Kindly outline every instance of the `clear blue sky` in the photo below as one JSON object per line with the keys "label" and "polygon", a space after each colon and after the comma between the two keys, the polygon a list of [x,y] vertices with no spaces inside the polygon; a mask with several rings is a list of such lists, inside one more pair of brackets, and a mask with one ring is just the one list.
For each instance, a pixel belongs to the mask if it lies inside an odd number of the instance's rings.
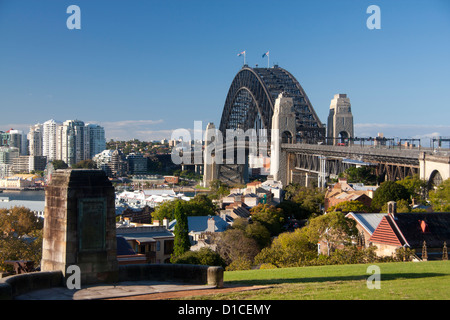
{"label": "clear blue sky", "polygon": [[[170,138],[171,131],[178,128],[193,128],[195,121],[219,123],[226,95],[234,76],[242,66],[242,58],[236,54],[246,49],[248,65],[266,66],[268,61],[260,56],[270,50],[270,64],[276,63],[291,72],[303,86],[322,122],[326,123],[330,101],[335,93],[347,93],[351,101],[357,135],[366,136],[382,132],[388,136],[409,137],[434,134],[450,136],[450,0],[411,1],[349,0],[332,1],[238,0],[131,0],[127,1],[79,0],[46,0],[34,1],[0,0],[0,130],[25,129],[31,124],[53,119],[58,120],[77,119],[99,123],[105,126],[107,138],[123,139],[136,138],[144,140]],[[373,3],[381,8],[381,30],[370,30],[366,27],[367,7]],[[81,8],[81,30],[68,30],[66,8],[73,3]]]}

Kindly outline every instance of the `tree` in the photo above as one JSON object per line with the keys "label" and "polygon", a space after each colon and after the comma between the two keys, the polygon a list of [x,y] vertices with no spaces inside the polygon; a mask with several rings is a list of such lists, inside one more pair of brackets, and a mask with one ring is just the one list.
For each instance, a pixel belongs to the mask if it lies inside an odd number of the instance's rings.
{"label": "tree", "polygon": [[352,238],[358,234],[356,227],[356,222],[352,219],[346,218],[343,212],[331,212],[326,214],[310,219],[305,231],[308,237],[310,242],[317,243],[321,241],[325,242],[327,246],[327,256],[333,250],[340,244],[347,244],[351,242]]}
{"label": "tree", "polygon": [[258,221],[250,221],[244,218],[236,218],[233,223],[232,228],[237,229],[244,231],[245,235],[250,238],[254,239],[258,244],[260,249],[264,248],[270,243],[271,239],[271,235],[268,229]]}
{"label": "tree", "polygon": [[182,264],[194,264],[201,265],[216,266],[220,266],[224,267],[226,266],[224,261],[218,253],[207,247],[204,247],[197,251],[188,251],[181,255],[173,259],[173,263]]}
{"label": "tree", "polygon": [[240,261],[245,260],[251,264],[254,258],[259,252],[258,246],[257,242],[253,239],[246,236],[243,230],[231,228],[219,234],[216,242],[217,248],[216,250],[224,260],[227,265],[229,265],[234,261]]}
{"label": "tree", "polygon": [[370,212],[370,208],[369,208],[359,201],[355,200],[356,201],[344,201],[337,204],[327,209],[327,212],[331,212],[338,211],[345,213],[353,212],[356,213],[366,213]]}
{"label": "tree", "polygon": [[281,231],[282,226],[284,219],[283,210],[272,205],[266,204],[259,204],[250,210],[251,214],[251,219],[260,223],[267,228],[272,236],[278,235]]}
{"label": "tree", "polygon": [[186,252],[190,250],[190,241],[188,233],[189,233],[187,214],[182,211],[182,207],[180,202],[177,202],[175,206],[174,212],[174,216],[176,220],[176,224],[174,230],[174,246],[172,258],[180,256]]}
{"label": "tree", "polygon": [[[285,194],[285,200],[295,203],[297,205],[297,209],[290,204],[286,205],[290,207],[288,212],[294,212],[294,218],[301,219],[309,218],[311,215],[320,213],[322,209],[324,203],[325,191],[317,188],[310,188],[302,186],[298,184],[290,184],[284,188]],[[283,205],[278,206],[283,209],[287,206]]]}
{"label": "tree", "polygon": [[429,192],[429,199],[433,207],[433,210],[437,212],[449,212],[450,210],[450,178],[441,183],[439,186],[435,187],[435,189]]}
{"label": "tree", "polygon": [[152,214],[152,219],[161,221],[165,218],[171,220],[175,219],[174,213],[175,207],[179,204],[182,212],[183,212],[188,216],[202,216],[215,215],[217,211],[217,207],[212,201],[212,200],[205,195],[199,194],[192,199],[188,201],[178,199],[171,201],[167,201],[162,203],[157,206]]}
{"label": "tree", "polygon": [[272,242],[271,246],[263,249],[261,251],[255,258],[255,264],[270,264],[279,267],[288,267],[297,266],[302,262],[311,260],[317,257],[316,244],[310,241],[305,231],[307,229],[301,228],[303,229],[297,229],[293,232],[286,232],[281,234]]}
{"label": "tree", "polygon": [[3,263],[7,260],[31,260],[35,262],[35,266],[39,264],[42,256],[42,235],[43,221],[39,219],[28,209],[24,207],[14,207],[10,209],[0,209],[0,269],[7,270],[8,266]]}
{"label": "tree", "polygon": [[402,199],[407,200],[411,199],[407,189],[402,185],[398,183],[391,181],[385,181],[375,190],[374,195],[372,202],[372,207],[374,211],[378,211],[382,208],[384,204],[390,201],[398,201]]}
{"label": "tree", "polygon": [[60,169],[67,169],[68,167],[67,163],[66,163],[62,160],[54,160],[51,162],[55,170]]}
{"label": "tree", "polygon": [[410,195],[411,198],[414,198],[418,200],[424,200],[425,198],[425,191],[427,187],[427,185],[426,181],[421,179],[418,175],[413,175],[415,176],[408,176],[405,178],[401,180],[397,181],[397,183],[403,185],[406,189]]}
{"label": "tree", "polygon": [[86,159],[88,160],[84,160],[77,162],[78,163],[72,165],[72,168],[79,169],[97,169],[97,165],[96,162],[91,159]]}
{"label": "tree", "polygon": [[353,183],[361,183],[370,185],[372,184],[376,184],[377,182],[377,178],[375,174],[373,174],[373,169],[370,167],[363,166],[359,167],[351,167],[347,169],[342,173],[338,176],[346,178],[348,182]]}
{"label": "tree", "polygon": [[214,200],[219,199],[229,194],[229,187],[225,184],[219,180],[215,180],[211,182],[210,188],[211,192],[209,196],[210,198]]}

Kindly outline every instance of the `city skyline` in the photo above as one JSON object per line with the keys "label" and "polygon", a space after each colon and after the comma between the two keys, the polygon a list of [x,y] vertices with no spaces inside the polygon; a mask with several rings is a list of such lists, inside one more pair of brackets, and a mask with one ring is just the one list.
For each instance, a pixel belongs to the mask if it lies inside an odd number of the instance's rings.
{"label": "city skyline", "polygon": [[[270,65],[277,64],[290,71],[303,87],[320,119],[325,124],[331,100],[336,93],[346,93],[352,102],[356,136],[374,136],[380,131],[387,137],[415,138],[437,135],[450,136],[450,109],[446,104],[450,67],[448,60],[450,28],[450,5],[444,1],[320,1],[231,1],[210,3],[205,1],[119,1],[112,3],[104,1],[62,1],[18,2],[3,0],[0,4],[0,40],[5,49],[0,54],[0,104],[2,111],[0,130],[18,129],[28,132],[30,126],[47,120],[86,119],[85,123],[95,123],[104,126],[107,140],[152,140],[169,139],[172,131],[179,128],[193,129],[195,121],[219,123],[226,95],[233,78],[242,66],[244,60],[238,54],[244,50],[247,65],[266,67],[269,60],[262,55],[270,51]],[[73,3],[81,8],[81,30],[69,30],[65,23],[70,16],[65,9]],[[370,15],[366,11],[371,4],[379,5],[381,12],[381,30],[369,30],[365,23]]]}

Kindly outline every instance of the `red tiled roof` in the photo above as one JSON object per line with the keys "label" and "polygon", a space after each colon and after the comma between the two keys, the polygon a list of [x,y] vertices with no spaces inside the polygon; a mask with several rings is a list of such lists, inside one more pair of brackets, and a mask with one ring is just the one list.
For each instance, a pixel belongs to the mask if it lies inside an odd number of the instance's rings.
{"label": "red tiled roof", "polygon": [[405,243],[401,240],[401,236],[398,234],[397,229],[394,224],[391,220],[389,216],[384,216],[380,223],[371,236],[369,241],[376,243],[386,244],[390,245],[401,246]]}

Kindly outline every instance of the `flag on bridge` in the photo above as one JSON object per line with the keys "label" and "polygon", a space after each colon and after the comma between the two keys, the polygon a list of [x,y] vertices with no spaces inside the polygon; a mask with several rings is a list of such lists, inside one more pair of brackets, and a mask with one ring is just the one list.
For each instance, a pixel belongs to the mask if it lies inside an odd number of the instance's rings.
{"label": "flag on bridge", "polygon": [[267,56],[269,56],[269,51],[265,53],[262,55],[263,58]]}
{"label": "flag on bridge", "polygon": [[238,54],[237,56],[245,55],[245,51],[243,51],[239,53]]}

